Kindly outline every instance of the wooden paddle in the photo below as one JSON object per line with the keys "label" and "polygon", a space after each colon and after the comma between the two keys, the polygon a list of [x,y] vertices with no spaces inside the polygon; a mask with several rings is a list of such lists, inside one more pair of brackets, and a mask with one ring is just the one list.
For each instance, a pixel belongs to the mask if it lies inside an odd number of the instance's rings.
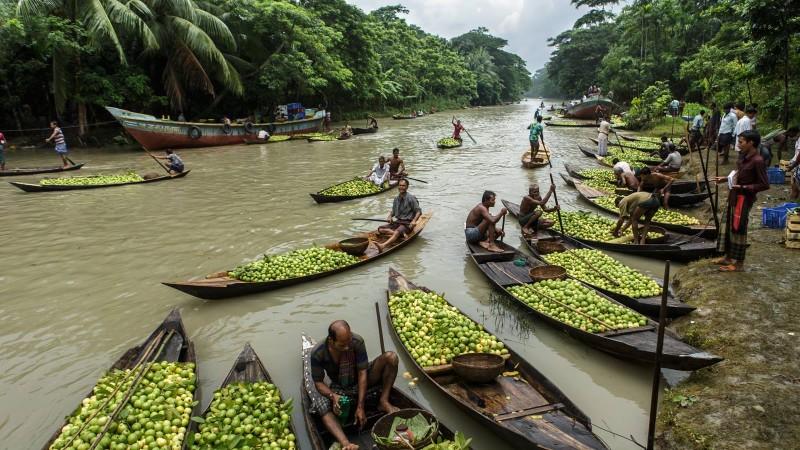
{"label": "wooden paddle", "polygon": [[[477,144],[476,140],[473,138],[466,128],[463,127],[463,123],[462,126],[462,127],[465,132],[468,136],[473,142],[473,143]],[[453,118],[454,121],[456,119],[454,115]]]}
{"label": "wooden paddle", "polygon": [[[553,193],[555,202],[557,207],[559,207],[557,211],[558,220],[559,220],[560,229],[562,234],[564,233],[562,217],[560,211],[559,202],[558,202],[556,190],[554,189]],[[553,176],[551,172],[550,175],[551,185],[555,186]]]}
{"label": "wooden paddle", "polygon": [[[552,165],[550,155],[551,157],[551,153],[548,149],[544,142],[545,141],[542,141],[542,145],[545,151],[545,153],[548,159],[548,164],[551,169],[552,169]],[[538,155],[538,150],[537,153]],[[551,178],[552,180],[552,175]]]}
{"label": "wooden paddle", "polygon": [[423,180],[414,178],[407,176],[405,176],[405,178],[426,184],[428,184],[428,182]]}
{"label": "wooden paddle", "polygon": [[387,220],[383,219],[362,218],[361,218],[351,218],[351,220],[358,221],[371,221],[376,222],[389,223]]}
{"label": "wooden paddle", "polygon": [[170,175],[173,175],[169,172],[171,171],[157,158],[153,155],[146,149],[143,147],[142,147],[145,152],[154,160]]}

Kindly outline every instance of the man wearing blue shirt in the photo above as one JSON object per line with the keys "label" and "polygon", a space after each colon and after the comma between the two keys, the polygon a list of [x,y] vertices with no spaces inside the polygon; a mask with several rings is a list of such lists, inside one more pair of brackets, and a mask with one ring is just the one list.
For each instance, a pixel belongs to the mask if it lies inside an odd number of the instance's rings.
{"label": "man wearing blue shirt", "polygon": [[695,150],[695,149],[699,150],[700,145],[702,141],[702,130],[705,125],[704,121],[704,117],[706,113],[703,109],[694,117],[690,130],[690,136],[689,141],[690,149]]}
{"label": "man wearing blue shirt", "polygon": [[728,157],[730,146],[733,142],[733,134],[735,130],[738,118],[733,108],[733,103],[727,103],[723,108],[725,114],[721,122],[717,139],[718,153],[723,156],[723,164],[728,162]]}

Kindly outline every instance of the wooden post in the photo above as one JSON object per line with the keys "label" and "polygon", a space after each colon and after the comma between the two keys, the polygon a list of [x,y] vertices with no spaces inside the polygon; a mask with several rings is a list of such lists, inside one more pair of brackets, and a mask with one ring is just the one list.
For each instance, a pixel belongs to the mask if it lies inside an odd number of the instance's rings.
{"label": "wooden post", "polygon": [[379,302],[375,302],[375,306],[377,322],[378,326],[380,346],[381,350],[381,354],[385,353],[385,347],[383,334],[382,329],[382,324],[380,314]]}
{"label": "wooden post", "polygon": [[709,195],[709,200],[711,204],[712,210],[713,218],[717,232],[719,235],[720,227],[719,220],[717,214],[717,206],[713,195],[711,191],[708,174],[708,158],[711,148],[707,149],[707,153],[705,163],[702,154],[698,149],[698,154],[701,165],[703,172],[704,178],[706,185],[706,190]]}
{"label": "wooden post", "polygon": [[654,450],[654,445],[656,419],[658,408],[658,401],[660,386],[660,377],[661,363],[666,322],[667,301],[669,288],[670,260],[665,262],[665,268],[662,291],[662,296],[659,317],[659,325],[657,337],[657,342],[651,399],[648,434],[647,450]]}
{"label": "wooden post", "polygon": [[[560,206],[557,211],[557,215],[559,222],[560,230],[563,235],[564,232],[562,217],[560,211]],[[556,191],[555,188],[553,193],[556,206],[559,206],[559,204]],[[552,173],[548,176],[550,176],[550,180],[552,185],[554,186],[555,185]]]}

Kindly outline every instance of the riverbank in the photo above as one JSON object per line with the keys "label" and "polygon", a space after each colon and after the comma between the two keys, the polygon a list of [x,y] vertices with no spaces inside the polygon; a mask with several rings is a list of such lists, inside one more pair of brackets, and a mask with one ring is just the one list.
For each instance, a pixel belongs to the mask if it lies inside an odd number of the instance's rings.
{"label": "riverbank", "polygon": [[[800,377],[797,370],[800,357],[800,313],[797,308],[797,263],[800,258],[800,251],[785,248],[782,243],[782,230],[761,228],[761,209],[788,201],[789,185],[772,185],[770,190],[760,193],[757,205],[752,209],[746,271],[742,273],[721,273],[711,260],[703,260],[692,263],[677,273],[673,281],[679,296],[698,308],[696,312],[673,322],[672,327],[690,343],[725,358],[720,364],[693,373],[683,383],[662,393],[658,420],[660,449],[730,449],[737,448],[760,449],[793,448],[800,439]],[[720,204],[725,205],[727,191],[720,190]],[[719,173],[727,173],[731,168],[725,165]]]}

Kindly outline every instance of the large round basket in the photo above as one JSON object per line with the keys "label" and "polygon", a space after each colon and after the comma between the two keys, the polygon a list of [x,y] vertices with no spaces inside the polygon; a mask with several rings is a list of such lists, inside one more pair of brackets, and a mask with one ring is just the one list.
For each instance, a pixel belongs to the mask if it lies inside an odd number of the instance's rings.
{"label": "large round basket", "polygon": [[530,269],[529,274],[532,280],[535,282],[554,279],[561,279],[565,278],[567,273],[566,269],[560,266],[552,265],[544,265],[546,266],[541,266]]}
{"label": "large round basket", "polygon": [[387,414],[377,420],[372,429],[371,434],[377,448],[384,450],[400,450],[410,448],[406,444],[399,442],[394,442],[390,444],[380,443],[384,438],[397,436],[391,428],[394,421],[395,417],[400,417],[405,419],[409,419],[421,413],[429,423],[433,425],[431,432],[423,439],[411,444],[415,450],[421,449],[434,442],[438,434],[439,423],[435,416],[426,410],[414,409],[402,409],[390,414]]}
{"label": "large round basket", "polygon": [[562,252],[566,250],[565,246],[560,242],[545,240],[539,240],[536,244],[537,251],[541,254],[548,254],[558,252]]}
{"label": "large round basket", "polygon": [[359,256],[363,254],[366,250],[369,244],[369,238],[351,238],[339,242],[339,247],[345,252],[351,255],[355,256]]}
{"label": "large round basket", "polygon": [[501,374],[505,365],[505,362],[502,356],[489,353],[469,353],[456,356],[452,359],[451,364],[455,373],[462,378],[470,382],[479,383],[487,383],[492,381]]}

